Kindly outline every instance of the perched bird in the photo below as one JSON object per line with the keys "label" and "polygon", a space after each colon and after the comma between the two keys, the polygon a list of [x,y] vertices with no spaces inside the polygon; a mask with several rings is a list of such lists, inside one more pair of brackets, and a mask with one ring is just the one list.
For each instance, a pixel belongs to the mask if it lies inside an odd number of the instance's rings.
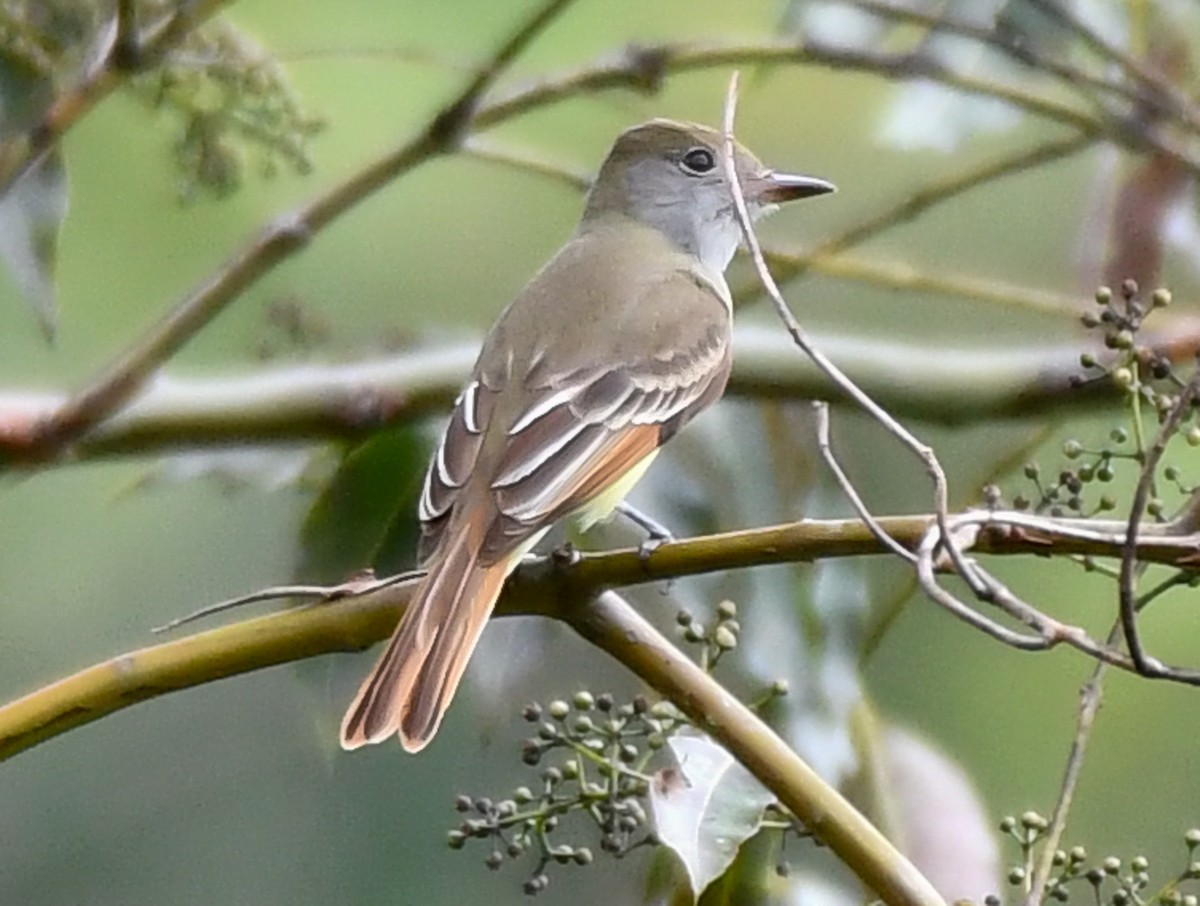
{"label": "perched bird", "polygon": [[[353,749],[398,734],[405,749],[419,752],[434,736],[508,575],[555,522],[570,515],[584,528],[609,514],[649,466],[660,446],[723,393],[731,366],[731,296],[723,275],[742,236],[721,161],[722,134],[704,126],[656,119],[619,135],[587,196],[582,218],[574,234],[501,314],[489,332],[428,469],[420,505],[419,560],[427,571],[396,631],[345,715],[340,733],[342,748]],[[761,216],[780,202],[830,193],[835,187],[820,179],[772,172],[744,147],[736,147],[735,164],[751,215]]]}

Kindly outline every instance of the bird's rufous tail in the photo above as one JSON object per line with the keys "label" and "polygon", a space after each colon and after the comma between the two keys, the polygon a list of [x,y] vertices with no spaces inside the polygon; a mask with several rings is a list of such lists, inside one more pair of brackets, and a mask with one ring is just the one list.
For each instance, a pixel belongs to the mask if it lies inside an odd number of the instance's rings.
{"label": "bird's rufous tail", "polygon": [[432,739],[462,677],[466,665],[503,586],[508,570],[506,562],[479,565],[475,546],[464,532],[433,559],[428,573],[416,591],[405,614],[376,665],[366,679],[342,721],[341,747],[351,750],[398,734],[404,748],[412,753],[423,749]]}

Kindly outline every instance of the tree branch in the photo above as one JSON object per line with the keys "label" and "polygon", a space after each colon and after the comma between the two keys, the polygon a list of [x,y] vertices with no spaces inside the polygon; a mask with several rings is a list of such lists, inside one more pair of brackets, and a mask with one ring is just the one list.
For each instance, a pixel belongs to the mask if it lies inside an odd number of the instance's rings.
{"label": "tree branch", "polygon": [[383,186],[420,163],[455,149],[465,136],[483,94],[526,45],[572,0],[544,0],[527,20],[518,27],[460,93],[431,118],[417,136],[292,213],[275,220],[181,302],[80,392],[70,398],[36,429],[28,444],[35,450],[59,451],[114,413],[138,392],[152,373],[218,313],[277,264],[299,251],[314,235]]}
{"label": "tree branch", "polygon": [[[65,463],[98,457],[156,454],[208,446],[359,438],[382,427],[445,413],[478,351],[474,343],[460,343],[357,363],[281,365],[242,375],[184,379],[161,373],[149,382],[138,397],[67,450],[53,454]],[[1002,349],[947,349],[854,336],[823,336],[818,343],[863,388],[897,414],[949,425],[1068,411],[1075,414],[1119,403],[1123,397],[1110,381],[1094,381],[1083,387],[1071,386],[1080,371],[1079,356],[1094,348],[1085,343]],[[735,329],[735,365],[729,387],[730,395],[756,399],[841,401],[841,396],[812,364],[798,356],[787,337],[772,329],[748,323]],[[46,451],[30,451],[25,443],[31,427],[64,404],[65,394],[12,391],[0,394],[0,460],[11,466],[54,461]],[[1145,337],[1151,347],[1173,361],[1189,361],[1200,347],[1200,324],[1179,318],[1167,332]]]}
{"label": "tree branch", "polygon": [[[411,592],[412,581],[247,620],[115,657],[0,707],[0,760],[10,758],[45,740],[145,700],[177,690],[315,655],[364,649],[390,635]],[[582,554],[578,562],[566,567],[545,559],[522,566],[510,578],[497,609],[497,615],[539,615],[571,620],[565,603],[603,590],[756,566],[808,562],[818,559],[882,554],[886,552],[860,520],[814,520],[666,542],[648,556],[634,549]],[[1063,525],[1061,534],[997,526],[978,535],[972,551],[997,555],[1084,555],[1117,559],[1121,556],[1124,522],[1087,520],[1086,531],[1070,531],[1071,521],[1035,520],[1041,526]],[[1200,533],[1179,535],[1169,526],[1144,526],[1138,538],[1138,560],[1171,565],[1189,573],[1200,569]],[[932,524],[932,516],[878,518],[882,530],[912,551],[917,548]]]}
{"label": "tree branch", "polygon": [[622,598],[610,591],[588,599],[580,598],[566,613],[566,620],[583,638],[605,651],[678,706],[701,729],[716,739],[787,806],[813,836],[833,851],[873,893],[890,906],[902,904],[943,904],[943,899],[913,865],[836,790],[828,785],[765,724],[761,719],[673,646]]}

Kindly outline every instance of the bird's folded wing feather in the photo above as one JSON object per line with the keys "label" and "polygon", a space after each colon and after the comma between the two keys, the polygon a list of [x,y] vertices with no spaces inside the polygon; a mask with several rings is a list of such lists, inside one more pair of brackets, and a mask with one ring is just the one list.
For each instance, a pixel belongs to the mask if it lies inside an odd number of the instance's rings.
{"label": "bird's folded wing feather", "polygon": [[[494,509],[481,554],[483,561],[499,560],[558,518],[580,509],[653,451],[723,392],[730,366],[729,327],[724,310],[714,309],[719,317],[665,318],[667,328],[654,334],[652,344],[628,344],[648,350],[643,356],[622,355],[612,362],[588,361],[563,365],[537,358],[524,373],[508,375],[506,381],[476,373],[459,398],[428,471],[420,508],[422,559],[436,549],[465,487],[477,470],[484,473]],[[654,330],[654,297],[640,299],[638,323],[614,326]],[[513,380],[523,383],[523,405],[515,412],[500,402]],[[698,285],[689,275],[679,275],[691,293],[712,293],[702,304],[724,306],[715,292]],[[659,292],[679,291],[666,282],[656,287]],[[499,442],[492,439],[494,431],[503,433]]]}

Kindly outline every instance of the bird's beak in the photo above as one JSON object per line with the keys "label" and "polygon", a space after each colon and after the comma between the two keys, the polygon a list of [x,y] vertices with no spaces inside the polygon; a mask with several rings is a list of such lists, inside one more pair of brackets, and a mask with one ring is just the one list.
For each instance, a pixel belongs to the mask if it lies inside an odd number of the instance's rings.
{"label": "bird's beak", "polygon": [[822,195],[836,191],[836,186],[825,180],[814,177],[769,171],[747,181],[747,195],[760,204],[774,204]]}

